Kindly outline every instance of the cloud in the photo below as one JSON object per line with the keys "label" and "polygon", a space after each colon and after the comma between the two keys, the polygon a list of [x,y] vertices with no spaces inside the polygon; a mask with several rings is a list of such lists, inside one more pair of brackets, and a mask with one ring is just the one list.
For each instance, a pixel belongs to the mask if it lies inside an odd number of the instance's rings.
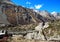
{"label": "cloud", "polygon": [[34,6],[36,8],[34,9],[39,9],[43,6],[39,4]]}
{"label": "cloud", "polygon": [[30,4],[32,3],[27,1],[26,4]]}
{"label": "cloud", "polygon": [[52,12],[50,13],[52,14],[57,13],[54,11]]}
{"label": "cloud", "polygon": [[32,9],[36,9],[36,10],[41,8],[43,5],[39,4],[31,6],[28,8]]}
{"label": "cloud", "polygon": [[43,5],[38,4],[38,5],[31,6],[30,9],[40,9]]}

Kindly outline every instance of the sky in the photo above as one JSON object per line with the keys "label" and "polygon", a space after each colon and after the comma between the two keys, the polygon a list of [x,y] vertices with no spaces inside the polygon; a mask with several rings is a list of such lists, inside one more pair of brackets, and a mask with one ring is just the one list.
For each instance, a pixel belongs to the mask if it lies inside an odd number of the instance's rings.
{"label": "sky", "polygon": [[47,10],[49,12],[60,12],[60,0],[10,0],[13,2],[17,5],[19,5],[27,8],[39,10]]}

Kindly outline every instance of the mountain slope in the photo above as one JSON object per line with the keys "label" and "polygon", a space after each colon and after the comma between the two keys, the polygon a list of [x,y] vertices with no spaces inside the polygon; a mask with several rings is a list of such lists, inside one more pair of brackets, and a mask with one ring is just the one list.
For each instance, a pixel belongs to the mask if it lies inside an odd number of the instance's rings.
{"label": "mountain slope", "polygon": [[[0,1],[0,12],[1,10],[3,14],[4,13],[6,16],[9,23],[14,25],[19,24],[24,24],[22,25],[26,24],[37,23],[42,22],[46,23],[44,22],[52,21],[56,20],[54,16],[53,15],[52,16],[50,12],[49,14],[49,12],[45,10],[46,11],[38,11],[31,9],[30,9],[20,6],[15,5],[14,3],[9,0],[4,0]],[[1,9],[1,7],[2,7],[2,8]]]}
{"label": "mountain slope", "polygon": [[[2,12],[0,11],[0,24],[1,24],[1,26],[4,26],[6,24],[7,25],[11,24],[9,23],[5,14],[2,14]],[[4,25],[3,25],[4,24]]]}

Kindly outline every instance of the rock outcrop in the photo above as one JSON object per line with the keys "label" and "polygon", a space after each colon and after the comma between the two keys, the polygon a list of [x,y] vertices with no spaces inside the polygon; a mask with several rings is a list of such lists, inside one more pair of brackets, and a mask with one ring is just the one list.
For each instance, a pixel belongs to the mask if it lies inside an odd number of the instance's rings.
{"label": "rock outcrop", "polygon": [[47,40],[47,39],[44,33],[43,29],[44,29],[50,26],[48,25],[50,24],[46,23],[45,24],[43,27],[43,23],[39,23],[39,25],[35,27],[35,31],[31,32],[33,33],[29,33],[24,37],[27,39],[32,39],[43,40]]}

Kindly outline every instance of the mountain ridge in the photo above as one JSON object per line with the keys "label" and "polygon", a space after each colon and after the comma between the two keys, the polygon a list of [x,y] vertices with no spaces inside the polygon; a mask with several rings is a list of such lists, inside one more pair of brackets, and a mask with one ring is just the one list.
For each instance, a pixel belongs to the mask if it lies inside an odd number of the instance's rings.
{"label": "mountain ridge", "polygon": [[[7,17],[7,19],[10,24],[15,24],[13,25],[20,24],[27,24],[34,23],[45,22],[43,23],[50,21],[55,21],[56,19],[56,17],[47,11],[45,10],[46,11],[42,10],[44,11],[39,11],[27,8],[20,6],[18,6],[13,3],[9,0],[6,0],[1,2],[0,0],[0,11],[6,15]],[[58,16],[59,18],[60,20],[60,16]],[[2,8],[1,9],[1,7],[2,7]]]}

